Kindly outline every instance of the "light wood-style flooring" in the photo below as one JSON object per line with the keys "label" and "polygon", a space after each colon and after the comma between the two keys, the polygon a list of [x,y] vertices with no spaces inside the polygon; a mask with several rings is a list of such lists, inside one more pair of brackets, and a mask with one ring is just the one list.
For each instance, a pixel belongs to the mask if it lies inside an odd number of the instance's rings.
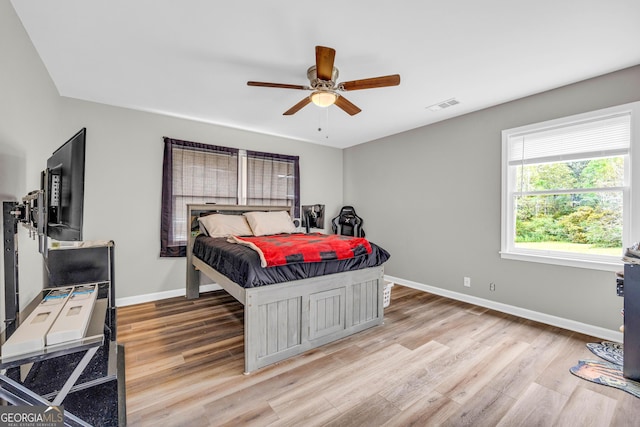
{"label": "light wood-style flooring", "polygon": [[640,425],[640,399],[616,389],[591,383],[574,376],[568,370],[580,359],[598,359],[584,345],[598,339],[396,285],[392,289],[391,305],[385,311],[385,324],[247,375],[243,375],[243,306],[223,291],[207,293],[195,301],[180,297],[118,309],[118,341],[125,345],[127,409],[128,425],[135,426],[381,426],[636,426]]}

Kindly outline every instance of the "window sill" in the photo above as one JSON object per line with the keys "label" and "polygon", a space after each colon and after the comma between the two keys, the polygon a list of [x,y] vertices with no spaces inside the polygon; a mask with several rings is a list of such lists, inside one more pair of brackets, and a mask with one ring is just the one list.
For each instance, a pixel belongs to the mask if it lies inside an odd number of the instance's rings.
{"label": "window sill", "polygon": [[501,251],[500,255],[502,259],[507,259],[520,261],[533,262],[571,267],[615,272],[622,270],[624,264],[620,256],[620,261],[602,261],[564,258],[560,256],[556,256],[535,254],[528,254]]}

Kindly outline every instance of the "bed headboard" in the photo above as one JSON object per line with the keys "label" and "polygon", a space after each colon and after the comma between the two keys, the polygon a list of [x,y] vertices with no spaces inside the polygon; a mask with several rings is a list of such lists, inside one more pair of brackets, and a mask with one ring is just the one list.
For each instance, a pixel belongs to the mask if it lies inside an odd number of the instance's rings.
{"label": "bed headboard", "polygon": [[[288,211],[293,220],[293,207],[287,206],[263,206],[241,205],[204,204],[187,204],[189,226],[192,230],[198,218],[207,214],[219,213],[221,214],[240,215],[246,212],[257,211]],[[192,234],[194,233],[189,233],[188,240],[191,240]]]}
{"label": "bed headboard", "polygon": [[193,213],[199,216],[204,213],[241,214],[245,212],[256,211],[288,211],[291,215],[293,212],[293,207],[289,206],[264,206],[242,205],[205,204],[187,204],[188,212]]}

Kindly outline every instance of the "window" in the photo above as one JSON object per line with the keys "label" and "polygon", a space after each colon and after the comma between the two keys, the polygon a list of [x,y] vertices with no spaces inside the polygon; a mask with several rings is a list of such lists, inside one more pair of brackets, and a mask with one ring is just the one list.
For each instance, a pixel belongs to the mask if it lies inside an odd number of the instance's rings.
{"label": "window", "polygon": [[[633,139],[632,122],[638,119],[638,103],[627,105],[503,131],[502,238],[501,256],[505,258],[609,270],[619,269],[624,247],[631,245],[631,238],[635,235],[630,213],[633,199],[637,204],[639,197],[634,197],[634,191],[640,191],[640,185],[632,185],[632,166]],[[640,231],[640,224],[636,224],[636,231]]]}
{"label": "window", "polygon": [[186,205],[190,203],[202,203],[268,205],[279,205],[294,206],[294,215],[298,216],[300,195],[299,186],[299,157],[236,149],[173,139],[164,137],[161,233],[161,257],[182,256],[186,254],[186,242],[191,226],[188,222]]}

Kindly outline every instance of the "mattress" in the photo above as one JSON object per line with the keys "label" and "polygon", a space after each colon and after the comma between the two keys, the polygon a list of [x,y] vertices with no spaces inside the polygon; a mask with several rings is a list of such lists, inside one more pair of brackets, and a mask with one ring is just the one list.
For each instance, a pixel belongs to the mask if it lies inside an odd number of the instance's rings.
{"label": "mattress", "polygon": [[227,242],[227,238],[214,238],[199,234],[194,241],[193,254],[217,271],[242,287],[249,288],[331,274],[374,267],[382,264],[390,258],[390,254],[382,248],[371,242],[372,253],[348,259],[306,263],[301,263],[265,268],[261,267],[260,258],[257,252],[250,248],[242,245]]}

